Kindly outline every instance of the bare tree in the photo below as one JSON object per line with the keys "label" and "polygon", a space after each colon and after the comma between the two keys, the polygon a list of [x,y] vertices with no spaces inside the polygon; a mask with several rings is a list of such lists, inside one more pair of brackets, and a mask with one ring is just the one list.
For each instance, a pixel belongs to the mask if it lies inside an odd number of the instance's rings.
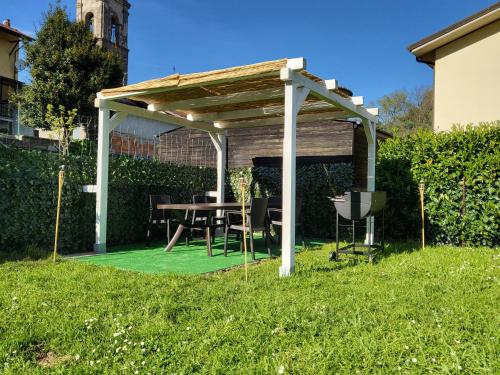
{"label": "bare tree", "polygon": [[433,111],[433,89],[428,87],[419,87],[410,92],[406,90],[399,90],[384,96],[377,103],[380,109],[380,118],[383,126],[390,130],[394,131],[401,135],[409,134],[420,129],[432,129]]}

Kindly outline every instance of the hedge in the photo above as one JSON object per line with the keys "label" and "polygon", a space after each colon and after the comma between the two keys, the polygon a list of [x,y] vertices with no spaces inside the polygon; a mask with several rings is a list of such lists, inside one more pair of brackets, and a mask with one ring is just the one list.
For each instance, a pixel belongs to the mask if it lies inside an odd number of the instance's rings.
{"label": "hedge", "polygon": [[[82,192],[82,185],[95,183],[95,156],[72,156],[62,159],[57,154],[16,149],[8,149],[1,147],[0,152],[0,250],[6,251],[23,249],[31,244],[46,248],[52,245],[54,228],[57,187],[57,176],[60,165],[65,164],[65,180],[63,192],[60,233],[60,247],[63,252],[77,252],[89,250],[94,240],[95,206],[95,195]],[[148,194],[163,192],[170,194],[175,201],[188,201],[193,194],[212,189],[215,185],[215,175],[213,169],[181,166],[124,157],[113,158],[110,161],[108,219],[108,244],[128,243],[142,240],[145,235],[147,219]]]}
{"label": "hedge", "polygon": [[[63,160],[57,154],[0,147],[0,251],[19,250],[31,245],[35,245],[45,248],[52,246],[54,228],[57,187],[57,176],[60,165],[65,164],[65,173],[60,230],[60,250],[66,253],[88,251],[94,241],[95,195],[82,192],[82,185],[95,183],[95,156],[89,153],[73,150],[73,154]],[[174,202],[188,202],[193,194],[215,189],[215,172],[212,168],[182,166],[126,157],[111,157],[110,162],[108,217],[108,244],[117,244],[144,241],[147,223],[148,194],[163,192],[170,194]],[[318,236],[332,236],[334,221],[333,209],[326,197],[345,190],[351,186],[353,171],[351,164],[341,165],[317,165],[299,168],[297,172],[297,192],[303,196],[304,218],[308,234]],[[280,194],[281,179],[280,170],[272,168],[254,168],[243,170],[231,170],[227,175],[227,199],[239,198],[237,180],[242,172],[246,173],[254,196]]]}
{"label": "hedge", "polygon": [[394,238],[418,238],[420,225],[418,202],[418,182],[423,179],[425,186],[426,237],[431,241],[450,244],[498,246],[500,237],[500,122],[490,124],[482,124],[477,127],[468,126],[464,128],[456,127],[449,133],[434,133],[425,131],[403,138],[396,137],[385,141],[379,147],[377,165],[377,189],[388,191],[388,206],[386,212],[386,233]]}

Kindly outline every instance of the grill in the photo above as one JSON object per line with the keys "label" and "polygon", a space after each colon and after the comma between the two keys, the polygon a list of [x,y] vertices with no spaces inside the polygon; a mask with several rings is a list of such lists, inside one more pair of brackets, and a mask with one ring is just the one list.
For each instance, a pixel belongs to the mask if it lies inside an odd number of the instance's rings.
{"label": "grill", "polygon": [[[336,251],[329,254],[330,260],[340,260],[340,254],[349,254],[367,256],[368,260],[372,261],[375,255],[375,251],[384,249],[384,210],[386,203],[386,192],[380,191],[376,192],[354,191],[346,192],[343,196],[339,196],[331,199],[334,203],[337,212],[336,225]],[[373,243],[373,235],[363,243],[355,243],[355,233],[356,223],[364,219],[366,219],[379,214],[382,216],[382,234],[380,243]],[[347,246],[339,247],[339,226],[348,226],[352,228],[352,241]],[[340,224],[340,217],[351,222],[347,225]]]}
{"label": "grill", "polygon": [[365,218],[376,214],[380,212],[384,209],[386,202],[386,192],[378,191],[380,192],[347,192],[344,196],[336,198],[334,200],[335,207],[338,213],[344,218],[348,220],[354,220],[358,221]]}

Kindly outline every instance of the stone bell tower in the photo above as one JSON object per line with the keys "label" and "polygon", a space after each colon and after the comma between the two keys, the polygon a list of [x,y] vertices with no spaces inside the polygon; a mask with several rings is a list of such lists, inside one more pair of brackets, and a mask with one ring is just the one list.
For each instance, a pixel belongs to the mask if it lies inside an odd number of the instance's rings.
{"label": "stone bell tower", "polygon": [[128,32],[128,20],[130,4],[127,0],[77,0],[76,13],[76,19],[85,23],[95,36],[99,44],[103,47],[116,52],[122,57],[124,73],[123,84],[127,84],[128,70],[128,55],[129,49],[127,48]]}

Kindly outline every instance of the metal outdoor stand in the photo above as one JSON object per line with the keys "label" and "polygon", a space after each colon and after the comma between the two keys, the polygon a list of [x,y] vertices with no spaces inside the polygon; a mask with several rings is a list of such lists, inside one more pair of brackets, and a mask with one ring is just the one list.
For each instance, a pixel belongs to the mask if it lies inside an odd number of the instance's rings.
{"label": "metal outdoor stand", "polygon": [[[344,196],[331,199],[335,203],[336,211],[336,251],[329,254],[329,259],[337,261],[341,259],[339,254],[345,254],[366,256],[368,261],[372,262],[377,253],[384,250],[385,245],[384,240],[384,209],[386,201],[386,192],[347,192]],[[381,239],[378,243],[373,242],[372,236],[369,236],[368,243],[360,243],[355,241],[356,224],[363,220],[367,220],[380,212],[382,228]],[[352,228],[352,242],[345,246],[340,247],[339,232],[339,226]],[[350,224],[340,224],[340,217],[350,221]]]}

